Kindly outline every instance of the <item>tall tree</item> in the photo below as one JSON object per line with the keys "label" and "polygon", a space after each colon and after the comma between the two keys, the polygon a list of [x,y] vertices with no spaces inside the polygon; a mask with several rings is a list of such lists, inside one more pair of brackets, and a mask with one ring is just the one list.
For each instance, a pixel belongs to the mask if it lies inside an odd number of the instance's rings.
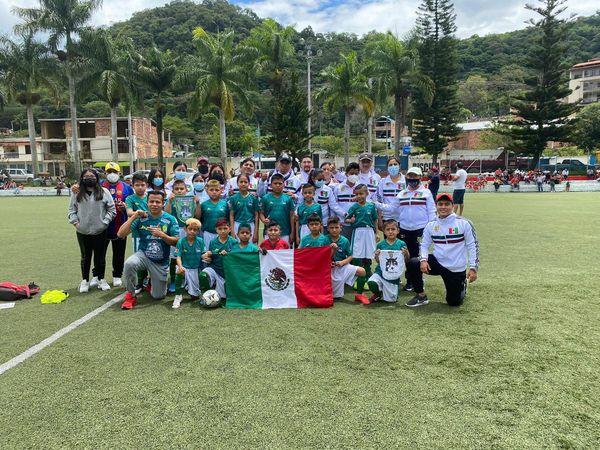
{"label": "tall tree", "polygon": [[137,74],[141,83],[145,86],[152,97],[155,113],[157,127],[158,153],[158,167],[164,171],[163,136],[163,118],[165,114],[165,106],[164,101],[166,96],[170,93],[174,86],[175,78],[177,74],[177,59],[173,56],[169,50],[163,51],[159,50],[156,46],[152,46],[145,52],[139,56],[139,63],[137,69]]}
{"label": "tall tree", "polygon": [[197,117],[210,106],[216,107],[219,113],[220,153],[222,164],[226,166],[227,156],[226,133],[226,121],[232,120],[235,114],[235,100],[248,109],[252,108],[248,96],[249,85],[259,54],[256,48],[242,44],[234,45],[234,32],[231,30],[210,34],[201,27],[197,27],[193,32],[193,39],[196,44],[197,52],[193,57],[189,57],[184,68],[178,73],[177,82],[178,87],[193,87],[193,95],[189,105],[189,112],[192,117]]}
{"label": "tall tree", "polygon": [[419,67],[421,73],[430,78],[433,84],[433,99],[429,103],[427,96],[420,93],[414,96],[414,118],[418,120],[420,125],[414,134],[415,144],[425,149],[433,157],[433,162],[437,164],[437,158],[451,140],[455,139],[459,132],[456,124],[460,110],[460,106],[457,97],[457,84],[458,62],[456,47],[457,41],[454,35],[456,29],[454,8],[451,0],[423,0],[418,10],[417,27],[416,33],[418,41]]}
{"label": "tall tree", "polygon": [[[60,60],[64,62],[64,68],[68,80],[69,102],[71,125],[71,154],[75,172],[79,172],[81,168],[79,151],[77,117],[76,96],[76,75],[75,62],[77,58],[75,46],[78,35],[90,20],[93,12],[101,6],[103,0],[40,0],[37,8],[23,8],[15,7],[13,10],[17,15],[25,20],[25,24],[19,25],[15,27],[17,31],[27,29],[49,33],[48,38],[48,45],[52,51],[56,52]],[[59,50],[64,40],[64,51]]]}
{"label": "tall tree", "polygon": [[97,93],[110,106],[111,116],[111,148],[113,161],[119,161],[117,127],[117,114],[119,105],[123,102],[131,103],[134,97],[135,86],[132,59],[131,55],[133,51],[132,46],[128,40],[120,39],[118,44],[113,38],[109,32],[103,29],[89,29],[81,32],[81,41],[79,47],[81,55],[84,59],[82,66],[84,74],[79,83],[79,89],[82,94],[93,92]]}
{"label": "tall tree", "polygon": [[577,115],[577,121],[575,127],[575,137],[574,141],[589,154],[596,149],[600,150],[600,103],[593,103],[582,108]]}
{"label": "tall tree", "polygon": [[20,37],[21,41],[15,42],[5,37],[0,37],[0,71],[3,83],[6,87],[8,100],[16,101],[26,107],[27,115],[28,131],[31,153],[34,178],[37,178],[39,172],[36,136],[33,108],[42,99],[42,90],[46,89],[55,96],[58,90],[55,81],[51,78],[56,68],[56,60],[45,45],[35,40],[31,31],[26,31]]}
{"label": "tall tree", "polygon": [[340,54],[340,62],[325,69],[322,75],[325,81],[325,85],[317,94],[317,99],[323,102],[324,106],[332,110],[342,110],[344,114],[344,163],[347,167],[350,157],[349,147],[350,131],[350,116],[353,110],[359,106],[363,108],[367,114],[370,114],[374,108],[373,100],[369,97],[369,88],[365,65],[361,65],[355,52],[350,52],[348,55]]}
{"label": "tall tree", "polygon": [[395,155],[399,156],[401,136],[406,124],[406,117],[409,97],[418,89],[426,105],[430,105],[433,94],[433,82],[429,77],[420,73],[418,69],[418,55],[416,50],[407,46],[396,36],[389,31],[367,47],[367,52],[370,56],[372,71],[376,81],[375,85],[381,100],[391,96],[393,99],[395,115]]}
{"label": "tall tree", "polygon": [[567,83],[567,66],[563,63],[567,49],[566,38],[571,20],[558,17],[566,11],[565,0],[538,0],[539,6],[529,5],[525,7],[542,17],[530,21],[536,31],[530,45],[530,52],[525,63],[531,74],[525,81],[527,90],[516,98],[514,106],[514,117],[504,122],[508,127],[508,132],[515,141],[512,151],[532,157],[532,167],[536,166],[548,142],[553,141],[563,142],[568,141],[573,130],[573,120],[569,118],[577,109],[577,105],[568,103],[563,100],[571,93]]}

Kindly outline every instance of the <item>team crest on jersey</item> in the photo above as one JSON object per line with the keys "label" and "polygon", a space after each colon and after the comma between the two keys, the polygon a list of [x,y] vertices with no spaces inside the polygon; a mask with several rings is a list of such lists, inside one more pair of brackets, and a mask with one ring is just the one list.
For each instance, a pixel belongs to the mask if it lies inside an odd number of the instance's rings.
{"label": "team crest on jersey", "polygon": [[286,275],[284,270],[280,268],[273,268],[270,272],[266,279],[265,278],[265,283],[272,289],[276,291],[280,291],[284,290],[289,286],[290,282]]}
{"label": "team crest on jersey", "polygon": [[458,227],[452,227],[454,228],[450,227],[448,233],[451,234],[458,234],[459,232],[459,231]]}
{"label": "team crest on jersey", "polygon": [[440,227],[439,225],[435,225],[434,227],[434,231],[438,232],[440,231]]}
{"label": "team crest on jersey", "polygon": [[423,193],[421,192],[417,192],[414,194],[414,198],[419,198],[423,196]]}

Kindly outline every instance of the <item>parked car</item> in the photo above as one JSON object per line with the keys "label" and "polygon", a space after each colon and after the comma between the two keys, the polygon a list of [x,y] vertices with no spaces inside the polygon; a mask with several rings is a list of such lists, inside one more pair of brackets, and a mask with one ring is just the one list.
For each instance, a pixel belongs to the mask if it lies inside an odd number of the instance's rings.
{"label": "parked car", "polygon": [[[140,173],[145,175],[147,178],[151,170],[139,170],[135,172],[134,171],[134,175],[136,173]],[[128,180],[132,178],[133,174],[129,174],[124,176],[124,180]]]}
{"label": "parked car", "polygon": [[9,168],[4,170],[14,182],[25,182],[29,183],[33,181],[34,175],[28,172],[24,169]]}

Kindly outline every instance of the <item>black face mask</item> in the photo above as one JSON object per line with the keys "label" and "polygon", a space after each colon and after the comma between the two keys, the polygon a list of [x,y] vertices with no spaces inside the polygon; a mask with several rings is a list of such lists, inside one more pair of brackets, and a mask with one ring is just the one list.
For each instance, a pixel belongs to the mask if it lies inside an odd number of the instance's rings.
{"label": "black face mask", "polygon": [[416,187],[420,184],[420,180],[418,179],[406,179],[407,186],[408,185],[412,187]]}
{"label": "black face mask", "polygon": [[208,166],[203,165],[199,165],[201,166],[198,166],[198,171],[199,173],[204,175],[207,174],[209,170]]}
{"label": "black face mask", "polygon": [[215,173],[210,176],[211,180],[212,179],[219,181],[220,184],[224,184],[224,177],[222,174],[218,173]]}
{"label": "black face mask", "polygon": [[96,178],[83,178],[82,182],[85,187],[94,187],[96,184]]}

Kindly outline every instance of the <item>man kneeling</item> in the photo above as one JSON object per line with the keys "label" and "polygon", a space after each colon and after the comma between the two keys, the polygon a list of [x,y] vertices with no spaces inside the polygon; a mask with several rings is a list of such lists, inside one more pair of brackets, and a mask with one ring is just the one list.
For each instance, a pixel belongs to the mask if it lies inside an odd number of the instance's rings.
{"label": "man kneeling", "polygon": [[[415,296],[406,303],[406,307],[418,307],[428,304],[428,299],[423,287],[423,273],[442,276],[446,290],[446,302],[451,306],[457,306],[461,305],[466,294],[467,281],[474,282],[477,278],[477,273],[479,262],[479,246],[474,228],[468,220],[458,216],[453,211],[453,205],[452,196],[446,193],[440,193],[436,199],[436,206],[438,217],[426,225],[420,246],[420,258],[410,258],[407,269],[407,278],[414,288]],[[429,247],[433,245],[433,254],[429,254]],[[466,272],[467,263],[469,268],[468,276]]]}
{"label": "man kneeling", "polygon": [[148,212],[138,210],[121,226],[118,232],[118,236],[123,239],[129,235],[134,230],[139,238],[138,250],[124,262],[124,280],[127,291],[124,302],[120,305],[122,309],[131,309],[137,304],[136,293],[136,287],[138,283],[138,272],[146,270],[149,274],[151,286],[150,294],[155,299],[160,299],[165,297],[167,290],[167,278],[170,256],[170,246],[177,245],[179,234],[179,227],[176,218],[163,211],[164,193],[160,191],[150,191],[147,198]]}

